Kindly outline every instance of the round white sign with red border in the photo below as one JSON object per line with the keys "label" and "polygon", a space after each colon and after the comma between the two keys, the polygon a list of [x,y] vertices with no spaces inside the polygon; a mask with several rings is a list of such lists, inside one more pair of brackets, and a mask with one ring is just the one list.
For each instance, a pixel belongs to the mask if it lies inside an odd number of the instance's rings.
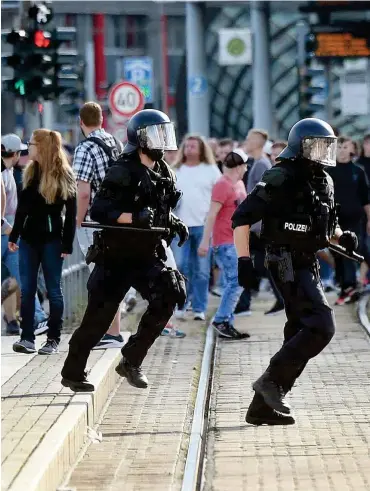
{"label": "round white sign with red border", "polygon": [[138,86],[128,82],[123,82],[113,85],[109,91],[108,100],[109,106],[112,112],[114,112],[123,117],[131,117],[137,112],[143,109],[145,102],[144,97]]}

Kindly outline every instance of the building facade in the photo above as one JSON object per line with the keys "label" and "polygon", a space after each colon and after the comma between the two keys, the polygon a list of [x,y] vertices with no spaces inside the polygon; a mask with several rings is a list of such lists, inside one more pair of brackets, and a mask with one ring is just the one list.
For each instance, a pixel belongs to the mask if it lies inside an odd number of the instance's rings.
{"label": "building facade", "polygon": [[[88,51],[91,47],[94,34],[94,14],[104,13],[104,48],[106,67],[106,87],[123,79],[123,60],[128,57],[149,56],[153,61],[153,107],[167,110],[177,123],[180,136],[187,132],[186,101],[185,2],[119,1],[89,2],[85,1],[63,2],[56,1],[52,3],[55,25],[77,27],[76,45],[69,47],[77,49],[82,59],[88,59]],[[252,99],[253,95],[252,72],[251,66],[218,66],[218,29],[225,27],[250,27],[250,8],[248,2],[228,2],[227,6],[220,6],[220,2],[205,2],[204,24],[206,35],[207,70],[210,95],[211,135],[217,137],[230,137],[241,140],[253,125]],[[298,119],[298,82],[296,25],[303,18],[308,19],[308,14],[302,14],[298,7],[306,2],[270,2],[270,30],[271,86],[274,111],[274,138],[286,138],[288,130]],[[332,124],[338,127],[343,133],[360,138],[362,134],[370,129],[370,115],[354,116],[342,116],[340,109],[340,80],[341,66],[333,67],[333,79],[332,94],[334,113]],[[13,24],[16,8],[13,15],[10,8],[2,20],[2,28],[9,28]],[[73,120],[56,107],[56,120],[62,124],[73,124]],[[93,93],[92,78],[86,77],[87,93]],[[353,13],[352,17],[360,16],[370,19],[370,12]],[[2,106],[2,116],[4,121],[4,111],[10,111],[9,106]]]}

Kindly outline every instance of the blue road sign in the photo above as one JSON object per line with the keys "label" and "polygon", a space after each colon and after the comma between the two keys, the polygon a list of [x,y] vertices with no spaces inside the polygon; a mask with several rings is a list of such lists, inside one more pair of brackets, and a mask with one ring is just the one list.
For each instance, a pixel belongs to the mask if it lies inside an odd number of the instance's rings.
{"label": "blue road sign", "polygon": [[153,103],[153,59],[149,57],[128,57],[123,59],[123,70],[124,80],[138,86],[144,95],[145,103]]}
{"label": "blue road sign", "polygon": [[191,95],[198,96],[204,95],[207,91],[208,87],[208,83],[206,77],[199,75],[201,76],[195,76],[189,77],[188,82],[188,88]]}

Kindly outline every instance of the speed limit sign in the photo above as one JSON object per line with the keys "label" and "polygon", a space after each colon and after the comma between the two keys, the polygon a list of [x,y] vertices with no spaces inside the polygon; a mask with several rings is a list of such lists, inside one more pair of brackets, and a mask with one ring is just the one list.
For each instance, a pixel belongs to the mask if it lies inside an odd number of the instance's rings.
{"label": "speed limit sign", "polygon": [[122,82],[112,86],[109,93],[108,100],[111,111],[116,113],[121,116],[126,117],[130,117],[144,108],[144,97],[138,86],[128,82]]}

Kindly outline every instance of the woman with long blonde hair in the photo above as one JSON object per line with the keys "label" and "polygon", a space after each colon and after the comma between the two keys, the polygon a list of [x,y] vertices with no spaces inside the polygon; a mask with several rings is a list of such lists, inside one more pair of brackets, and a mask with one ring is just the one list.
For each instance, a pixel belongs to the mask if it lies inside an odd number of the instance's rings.
{"label": "woman with long blonde hair", "polygon": [[[29,156],[31,160],[23,172],[23,189],[21,193],[12,231],[9,237],[9,249],[14,252],[18,247],[17,242],[19,238],[21,288],[22,292],[21,303],[21,339],[12,345],[15,352],[32,353],[36,352],[33,324],[38,271],[41,264],[44,274],[50,309],[48,324],[47,340],[37,353],[45,355],[57,353],[63,321],[64,302],[61,287],[62,266],[64,258],[72,252],[76,223],[76,181],[74,175],[62,146],[62,139],[59,132],[40,129],[33,132],[29,145]],[[62,213],[65,208],[64,220]]]}
{"label": "woman with long blonde hair", "polygon": [[[211,267],[210,252],[203,257],[199,256],[197,252],[203,236],[205,221],[210,208],[212,190],[214,185],[221,175],[210,147],[201,135],[192,134],[185,137],[179,149],[177,158],[173,167],[176,173],[178,188],[183,194],[176,212],[178,216],[189,228],[189,240],[180,248],[174,243],[173,250],[176,261],[180,271],[186,276],[190,278],[190,283],[189,287],[191,302],[195,320],[205,320],[205,313],[207,309],[210,272]],[[176,316],[180,318],[184,317],[185,311],[179,311]]]}

